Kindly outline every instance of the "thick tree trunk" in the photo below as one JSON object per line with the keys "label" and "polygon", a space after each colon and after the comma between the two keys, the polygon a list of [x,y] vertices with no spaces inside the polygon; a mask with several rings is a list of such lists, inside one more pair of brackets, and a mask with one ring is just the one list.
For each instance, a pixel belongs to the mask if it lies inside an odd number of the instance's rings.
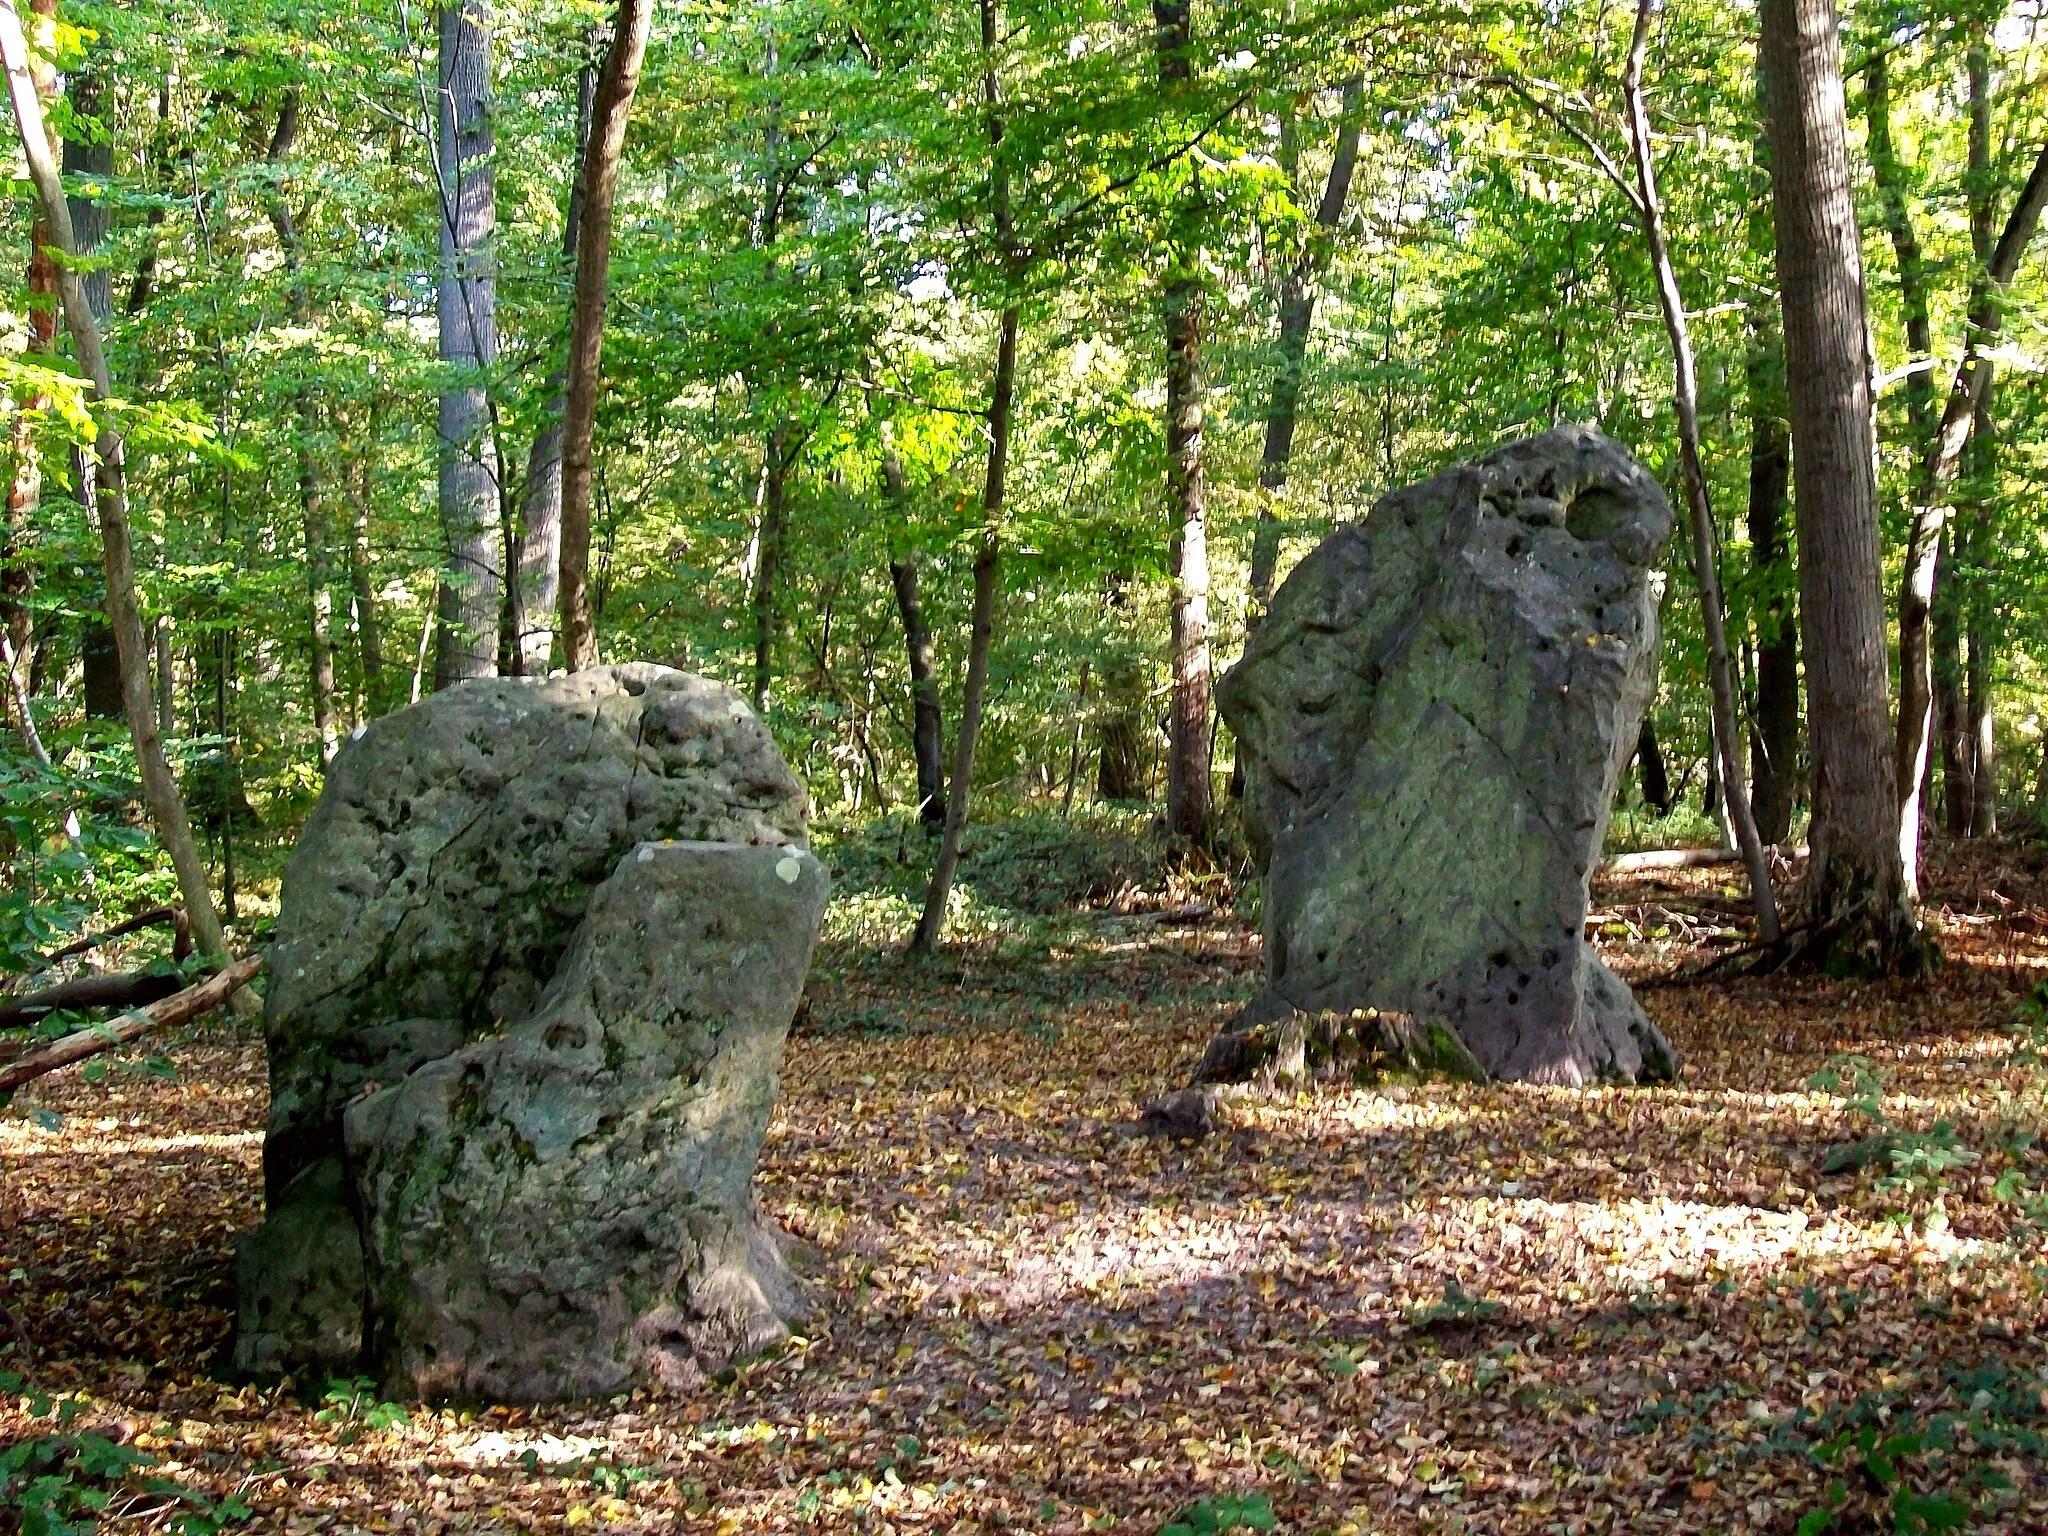
{"label": "thick tree trunk", "polygon": [[1747,867],[1760,940],[1776,944],[1781,930],[1767,860],[1743,779],[1742,747],[1736,691],[1727,644],[1717,561],[1715,525],[1701,451],[1695,365],[1685,307],[1666,244],[1648,117],[1642,90],[1642,68],[1656,0],[1639,0],[1624,86],[1638,205],[1673,359],[1675,412],[1679,429],[1681,474],[1693,535],[1694,557],[1707,646],[1714,735],[1730,829]]}
{"label": "thick tree trunk", "polygon": [[1881,974],[1925,969],[1934,956],[1917,922],[1899,846],[1899,793],[1888,742],[1887,663],[1860,243],[1850,168],[1837,21],[1831,0],[1761,0],[1762,52],[1772,166],[1776,263],[1784,312],[1789,417],[1793,442],[1801,613],[1808,691],[1808,739],[1812,794],[1811,852],[1803,895],[1806,955],[1817,963]]}
{"label": "thick tree trunk", "polygon": [[[918,812],[920,821],[929,827],[943,826],[946,810],[942,750],[942,713],[933,637],[922,611],[917,557],[913,551],[890,563],[890,574],[905,638],[913,708],[913,750],[916,767]],[[904,493],[902,466],[893,451],[885,453],[882,466],[885,487],[892,502],[900,506]]]}
{"label": "thick tree trunk", "polygon": [[[1169,503],[1176,526],[1169,552],[1171,579],[1171,689],[1167,807],[1168,832],[1189,845],[1207,846],[1211,808],[1210,758],[1211,684],[1208,633],[1209,564],[1207,555],[1204,438],[1206,395],[1202,358],[1203,295],[1197,254],[1201,216],[1194,192],[1181,212],[1181,237],[1188,248],[1174,253],[1163,293],[1167,354],[1165,410]],[[1186,86],[1192,71],[1191,0],[1152,0],[1161,91],[1169,95]]]}
{"label": "thick tree trunk", "polygon": [[[512,564],[516,576],[515,655],[520,675],[541,675],[547,672],[555,641],[559,595],[565,396],[565,374],[558,369],[547,379],[550,398],[530,448],[522,486],[517,548]],[[580,72],[575,143],[576,159],[563,229],[562,255],[573,274],[578,250],[585,171],[598,76],[595,60],[587,60]]]}
{"label": "thick tree trunk", "polygon": [[1355,77],[1345,83],[1338,134],[1326,183],[1315,213],[1317,229],[1304,252],[1289,269],[1282,283],[1275,367],[1270,390],[1259,478],[1260,494],[1249,572],[1250,622],[1254,624],[1270,604],[1277,570],[1281,531],[1273,503],[1287,482],[1315,301],[1314,283],[1328,260],[1353,181],[1362,129],[1362,82]]}
{"label": "thick tree trunk", "polygon": [[437,312],[440,360],[450,374],[438,399],[439,476],[438,501],[442,549],[439,626],[435,671],[436,688],[497,672],[505,552],[487,378],[497,359],[496,295],[492,238],[495,221],[494,135],[491,114],[493,18],[487,0],[449,0],[440,11],[437,164],[441,218]]}
{"label": "thick tree trunk", "polygon": [[[120,651],[124,701],[144,791],[163,844],[174,865],[197,945],[204,953],[222,953],[226,944],[180,793],[162,748],[149,683],[149,648],[136,595],[119,420],[106,409],[114,394],[97,320],[89,304],[85,285],[76,270],[60,264],[59,283],[63,311],[81,366],[92,384],[101,419],[94,449],[99,463],[95,482],[109,614]],[[0,0],[0,63],[4,63],[15,119],[34,186],[58,256],[75,259],[79,249],[59,171],[50,151],[42,104],[30,72],[28,48],[13,0]]]}
{"label": "thick tree trunk", "polygon": [[599,383],[616,188],[630,110],[637,89],[651,21],[652,0],[619,0],[612,39],[596,88],[584,163],[564,412],[560,538],[561,645],[569,671],[595,665],[598,655],[588,584],[594,422]]}

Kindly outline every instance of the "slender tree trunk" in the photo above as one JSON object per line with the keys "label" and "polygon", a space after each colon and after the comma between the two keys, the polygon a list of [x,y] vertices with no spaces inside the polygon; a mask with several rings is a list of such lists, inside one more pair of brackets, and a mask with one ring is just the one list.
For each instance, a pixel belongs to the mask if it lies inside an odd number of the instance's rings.
{"label": "slender tree trunk", "polygon": [[[301,503],[309,605],[309,688],[323,771],[331,764],[340,744],[336,713],[331,577],[324,486],[320,473],[319,414],[310,386],[302,382],[294,389],[298,488]],[[288,308],[296,325],[311,324],[311,298],[305,277],[301,240],[282,184],[274,180],[264,197],[268,216],[277,234],[291,281]],[[279,173],[295,147],[300,104],[296,88],[285,97],[265,160],[275,174]]]}
{"label": "slender tree trunk", "polygon": [[76,259],[79,248],[57,165],[50,151],[42,104],[30,71],[28,48],[14,0],[0,0],[0,63],[4,63],[14,115],[30,173],[59,261],[59,291],[78,359],[91,383],[101,419],[93,450],[98,460],[95,482],[109,614],[120,649],[124,700],[144,790],[163,844],[174,865],[196,944],[205,953],[223,953],[225,940],[179,791],[164,753],[150,690],[149,650],[136,594],[125,484],[125,458],[119,420],[106,409],[114,393],[98,327],[81,276],[60,258]]}
{"label": "slender tree trunk", "polygon": [[[1164,291],[1168,492],[1176,527],[1168,554],[1171,573],[1171,672],[1167,820],[1170,833],[1190,846],[1207,846],[1211,810],[1210,752],[1211,682],[1208,638],[1209,571],[1207,549],[1204,437],[1206,395],[1202,356],[1203,296],[1198,254],[1202,218],[1197,187],[1178,214],[1180,249],[1173,253]],[[1171,96],[1185,88],[1192,75],[1191,0],[1152,0],[1161,93]]]}
{"label": "slender tree trunk", "polygon": [[[2043,146],[1986,262],[1980,255],[1963,354],[1937,427],[1926,441],[1898,599],[1901,688],[1894,752],[1897,779],[1904,791],[1897,835],[1910,890],[1916,881],[1920,824],[1919,790],[1928,756],[1933,687],[1929,640],[1948,490],[1975,418],[1977,403],[1989,388],[1994,365],[1988,354],[1997,344],[2002,330],[2003,298],[2048,203],[2048,146]],[[1978,234],[1975,215],[1989,171],[1988,60],[1980,70],[1981,41],[1971,49],[1971,157],[1985,169],[1972,171],[1973,237]]]}
{"label": "slender tree trunk", "polygon": [[[942,757],[942,712],[933,638],[922,611],[917,556],[911,551],[900,560],[890,562],[890,574],[905,638],[913,707],[913,748],[916,770],[919,820],[929,827],[942,826],[947,814]],[[900,506],[904,496],[903,470],[893,450],[885,453],[882,466],[885,487],[891,502]]]}
{"label": "slender tree trunk", "polygon": [[494,132],[491,113],[493,19],[488,0],[447,0],[440,12],[437,159],[441,213],[437,310],[440,360],[449,373],[438,400],[439,474],[438,498],[442,545],[439,628],[434,686],[497,674],[505,554],[487,378],[497,359],[496,295],[492,238],[495,221]]}
{"label": "slender tree trunk", "polygon": [[1899,845],[1899,794],[1888,741],[1887,663],[1860,240],[1849,159],[1837,20],[1831,0],[1761,0],[1763,62],[1773,180],[1775,261],[1783,303],[1790,425],[1793,445],[1812,804],[1809,863],[1803,895],[1806,954],[1816,962],[1880,974],[1922,970],[1934,955],[1916,920]]}
{"label": "slender tree trunk", "polygon": [[[33,598],[37,571],[28,550],[40,502],[44,474],[32,427],[34,415],[49,408],[48,396],[38,394],[21,401],[12,427],[11,466],[4,530],[0,530],[0,618],[15,657],[25,664],[33,649]],[[33,222],[27,275],[26,352],[30,361],[50,362],[54,353],[58,313],[57,267],[49,252],[52,238],[47,221],[38,215]],[[30,57],[34,83],[41,98],[54,101],[60,88],[59,78],[41,51]],[[56,0],[30,0],[40,27],[56,14]],[[14,693],[27,700],[26,680],[17,676]],[[24,711],[22,725],[32,738],[35,727]]]}
{"label": "slender tree trunk", "polygon": [[1353,181],[1362,129],[1363,82],[1356,77],[1345,83],[1337,138],[1324,190],[1315,213],[1317,229],[1303,254],[1289,269],[1282,283],[1275,367],[1270,390],[1259,478],[1260,494],[1249,575],[1252,625],[1270,605],[1278,564],[1281,532],[1273,504],[1287,482],[1315,301],[1314,284],[1328,260]]}
{"label": "slender tree trunk", "polygon": [[1670,815],[1673,799],[1666,764],[1652,723],[1646,715],[1640,726],[1636,754],[1640,790],[1645,804],[1655,810],[1660,817]]}
{"label": "slender tree trunk", "polygon": [[367,714],[375,716],[387,706],[383,665],[381,622],[375,585],[371,538],[372,473],[377,437],[375,418],[373,414],[359,452],[352,456],[350,481],[350,523],[349,568],[360,667]]}
{"label": "slender tree trunk", "polygon": [[[559,594],[565,395],[565,373],[558,369],[548,379],[549,400],[530,448],[522,486],[517,551],[513,561],[519,610],[514,618],[516,660],[521,675],[541,675],[547,671],[555,640]],[[566,265],[574,272],[579,242],[584,181],[599,69],[594,60],[587,58],[579,77],[574,169],[561,246]]]}
{"label": "slender tree trunk", "polygon": [[1658,0],[1639,0],[1624,86],[1638,205],[1673,357],[1675,410],[1680,438],[1681,477],[1690,518],[1707,649],[1714,736],[1730,828],[1749,874],[1760,940],[1772,945],[1781,934],[1768,863],[1743,780],[1739,713],[1726,636],[1717,561],[1715,526],[1700,445],[1695,363],[1684,304],[1667,247],[1642,80],[1649,28]]}
{"label": "slender tree trunk", "polygon": [[1750,473],[1747,521],[1757,591],[1756,725],[1751,737],[1753,807],[1760,837],[1769,844],[1787,841],[1797,796],[1800,719],[1798,626],[1793,591],[1796,580],[1790,545],[1790,441],[1783,413],[1783,357],[1774,317],[1760,317],[1751,341],[1749,364]]}
{"label": "slender tree trunk", "polygon": [[948,900],[970,807],[970,795],[983,707],[998,588],[1000,545],[999,522],[1003,501],[1019,314],[1013,305],[1002,312],[996,377],[989,412],[991,436],[983,505],[985,529],[973,571],[973,594],[969,656],[946,815],[940,846],[911,948],[913,955],[929,955],[941,937]]}
{"label": "slender tree trunk", "polygon": [[1939,751],[1923,754],[1921,803],[1924,823],[1932,813],[1933,758],[1938,756],[1942,767],[1941,806],[1943,829],[1950,838],[1967,837],[1972,821],[1973,779],[1966,705],[1962,615],[1959,609],[1962,591],[1953,560],[1955,529],[1946,523],[1939,534],[1936,583],[1930,613],[1933,734]]}
{"label": "slender tree trunk", "polygon": [[598,655],[588,584],[594,421],[598,394],[616,187],[630,111],[637,89],[651,22],[652,0],[619,0],[611,42],[596,88],[582,178],[584,192],[577,239],[576,275],[567,365],[562,460],[560,586],[561,644],[570,672],[596,664]]}
{"label": "slender tree trunk", "polygon": [[778,631],[778,588],[786,535],[785,497],[788,466],[786,429],[778,425],[769,431],[763,458],[763,502],[757,538],[757,553],[751,602],[754,632],[753,703],[757,713],[766,709],[773,675],[775,642]]}
{"label": "slender tree trunk", "polygon": [[[1006,303],[1000,315],[997,354],[988,410],[989,444],[982,503],[984,532],[974,565],[969,654],[945,820],[919,920],[910,945],[911,956],[929,956],[942,936],[946,912],[968,816],[998,595],[1001,519],[1004,507],[1020,317],[1015,301]],[[1000,30],[997,0],[979,0],[984,64],[984,101],[994,162],[995,230],[998,251],[1015,281],[1015,240],[1003,148],[1004,126],[1000,83],[994,61]]]}
{"label": "slender tree trunk", "polygon": [[1987,588],[1990,563],[1995,558],[1998,469],[1998,436],[1993,410],[1995,379],[1978,399],[1970,446],[1968,515],[1955,539],[1961,556],[1942,578],[1941,586],[1959,588],[1968,648],[1961,713],[1968,747],[1960,765],[1969,778],[1968,834],[1979,838],[1996,835],[1998,820],[1994,694],[1996,651],[1995,610]]}

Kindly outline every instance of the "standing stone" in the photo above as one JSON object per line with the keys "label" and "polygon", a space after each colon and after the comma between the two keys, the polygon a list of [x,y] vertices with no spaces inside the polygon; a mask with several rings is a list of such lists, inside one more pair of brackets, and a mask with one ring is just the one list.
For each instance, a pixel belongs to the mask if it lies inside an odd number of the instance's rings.
{"label": "standing stone", "polygon": [[1335,532],[1295,568],[1218,693],[1222,711],[1244,750],[1247,829],[1263,867],[1267,988],[1234,1028],[1241,1031],[1291,1015],[1379,1010],[1451,1031],[1478,1069],[1497,1078],[1568,1084],[1671,1077],[1677,1062],[1665,1038],[1584,940],[1589,874],[1600,853],[1615,789],[1654,687],[1659,623],[1650,570],[1672,527],[1669,508],[1655,480],[1620,447],[1589,428],[1563,427],[1384,496],[1365,520]]}
{"label": "standing stone", "polygon": [[584,920],[595,891],[639,844],[670,839],[799,848],[804,840],[804,795],[763,725],[729,688],[663,667],[641,664],[598,668],[552,680],[504,679],[469,681],[364,727],[341,752],[286,872],[267,973],[266,1032],[273,1098],[265,1147],[266,1222],[241,1248],[236,1366],[250,1374],[356,1369],[362,1357],[366,1273],[342,1122],[348,1107],[532,1016]]}
{"label": "standing stone", "polygon": [[501,1036],[472,1044],[351,1107],[345,1117],[348,1163],[366,1223],[371,1369],[388,1391],[432,1398],[533,1401],[608,1395],[643,1379],[682,1387],[784,1336],[797,1299],[773,1235],[755,1212],[750,1178],[775,1099],[778,1065],[826,898],[825,871],[802,850],[693,842],[641,845],[597,892],[571,952],[538,1010]]}

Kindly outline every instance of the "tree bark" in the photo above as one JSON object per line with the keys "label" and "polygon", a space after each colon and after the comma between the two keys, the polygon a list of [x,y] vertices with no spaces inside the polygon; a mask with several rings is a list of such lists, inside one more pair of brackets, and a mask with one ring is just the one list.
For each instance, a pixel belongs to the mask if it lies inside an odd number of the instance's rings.
{"label": "tree bark", "polygon": [[[114,393],[97,321],[78,272],[60,261],[58,279],[63,311],[80,364],[92,383],[100,421],[94,451],[98,459],[95,494],[100,526],[108,611],[120,651],[124,701],[144,790],[161,840],[172,861],[199,948],[206,953],[224,952],[224,937],[181,798],[158,734],[149,676],[149,649],[136,596],[125,486],[125,457],[118,419],[109,409]],[[58,256],[76,258],[78,247],[58,168],[51,153],[41,100],[30,72],[28,50],[14,0],[0,0],[0,61],[6,69],[13,111],[33,184]]]}
{"label": "tree bark", "polygon": [[435,687],[497,674],[504,552],[487,376],[497,360],[496,288],[491,240],[495,222],[494,131],[491,114],[493,17],[487,0],[449,0],[440,9],[437,132],[437,170],[441,216],[437,313],[440,361],[447,373],[438,398],[438,506],[443,553]]}
{"label": "tree bark", "polygon": [[[1021,308],[1009,299],[1000,313],[997,354],[987,415],[989,444],[982,501],[983,535],[974,565],[969,654],[945,821],[919,921],[909,946],[912,957],[929,956],[942,936],[946,912],[968,816],[998,593],[1001,521],[1004,504]],[[979,0],[985,108],[993,161],[995,239],[1008,282],[1018,278],[1008,176],[1002,152],[1005,129],[1000,82],[993,59],[1000,34],[998,0]]]}
{"label": "tree bark", "polygon": [[[913,705],[913,751],[916,768],[918,816],[927,827],[942,827],[947,813],[942,755],[942,711],[932,632],[923,615],[919,585],[919,569],[916,552],[907,552],[901,560],[891,561],[889,569],[905,639]],[[895,452],[886,451],[881,465],[885,488],[891,502],[900,507],[904,497],[903,470]]]}
{"label": "tree bark", "polygon": [[576,274],[567,365],[562,460],[560,590],[562,650],[570,672],[596,664],[598,655],[588,587],[594,420],[598,392],[616,187],[630,111],[637,88],[651,21],[652,0],[619,0],[611,43],[597,84],[583,169],[583,202],[578,223]]}
{"label": "tree bark", "polygon": [[1701,451],[1695,363],[1684,304],[1666,242],[1642,78],[1649,31],[1658,0],[1639,0],[1624,86],[1639,213],[1650,255],[1673,359],[1675,411],[1680,437],[1681,476],[1690,519],[1707,650],[1714,737],[1728,817],[1748,871],[1760,940],[1768,945],[1779,941],[1780,927],[1768,864],[1744,782],[1739,714],[1724,625],[1724,611],[1717,564],[1715,525]]}
{"label": "tree bark", "polygon": [[1947,522],[1939,534],[1935,584],[1929,618],[1931,640],[1932,726],[1934,741],[1922,764],[1921,820],[1924,826],[1933,813],[1933,759],[1938,756],[1942,769],[1940,806],[1944,831],[1951,838],[1967,837],[1972,819],[1973,784],[1965,694],[1962,616],[1960,610],[1961,584],[1957,581],[1953,561],[1955,528]]}
{"label": "tree bark", "polygon": [[1249,570],[1252,625],[1262,617],[1272,598],[1280,546],[1280,527],[1273,504],[1287,482],[1315,301],[1314,284],[1328,260],[1353,182],[1362,129],[1363,82],[1355,76],[1344,84],[1338,133],[1325,186],[1315,214],[1317,228],[1304,251],[1286,272],[1281,289],[1275,368],[1270,390],[1259,478],[1260,495]]}
{"label": "tree bark", "polygon": [[[1201,215],[1196,191],[1179,213],[1178,249],[1172,255],[1163,295],[1167,352],[1165,412],[1169,503],[1177,526],[1168,552],[1171,575],[1171,690],[1167,808],[1168,832],[1190,846],[1205,847],[1208,841],[1212,790],[1210,775],[1211,687],[1208,629],[1209,568],[1207,555],[1204,438],[1206,395],[1202,355],[1203,297],[1198,258]],[[1192,74],[1191,0],[1152,0],[1161,93],[1171,95],[1186,85]]]}
{"label": "tree bark", "polygon": [[[562,464],[566,402],[564,372],[557,369],[548,379],[549,403],[543,408],[543,422],[530,447],[522,489],[517,553],[512,563],[516,575],[515,654],[521,675],[541,675],[547,671],[556,638],[561,546]],[[574,168],[561,246],[563,258],[573,274],[579,243],[585,172],[599,67],[588,58],[579,75]]]}
{"label": "tree bark", "polygon": [[1916,919],[1899,845],[1899,796],[1888,750],[1887,663],[1860,240],[1850,168],[1836,16],[1831,0],[1761,0],[1762,48],[1773,181],[1775,260],[1783,306],[1808,704],[1808,752],[1812,786],[1811,853],[1804,888],[1804,957],[1822,965],[1880,974],[1923,970],[1935,956]]}

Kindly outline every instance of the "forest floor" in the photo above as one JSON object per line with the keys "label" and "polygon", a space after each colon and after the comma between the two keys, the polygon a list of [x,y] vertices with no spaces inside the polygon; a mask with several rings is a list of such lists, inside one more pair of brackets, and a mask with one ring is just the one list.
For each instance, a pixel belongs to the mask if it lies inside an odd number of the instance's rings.
{"label": "forest floor", "polygon": [[[843,938],[823,948],[760,1172],[765,1206],[812,1246],[817,1315],[799,1342],[698,1393],[540,1411],[383,1411],[362,1391],[265,1392],[224,1382],[217,1365],[232,1324],[232,1243],[259,1218],[262,1046],[219,1025],[171,1043],[177,1080],[50,1078],[0,1122],[0,1370],[85,1401],[78,1422],[157,1459],[155,1474],[250,1506],[254,1528],[295,1532],[564,1530],[1158,1531],[1178,1509],[1231,1492],[1263,1494],[1286,1532],[1792,1531],[1842,1484],[1840,1531],[1937,1528],[1960,1509],[1914,1498],[1945,1490],[1982,1530],[2048,1530],[2042,1287],[1993,1181],[2035,1156],[2012,1128],[2041,1119],[2041,1068],[2009,1029],[2048,964],[2048,880],[2039,850],[2005,845],[1932,860],[1951,965],[1925,988],[1801,979],[1669,981],[1728,945],[1739,903],[1717,871],[1671,873],[1597,888],[1602,945],[1686,1058],[1676,1087],[1593,1091],[1416,1083],[1234,1100],[1223,1132],[1197,1144],[1134,1135],[1139,1103],[1183,1081],[1209,1035],[1253,989],[1260,950],[1244,921],[1099,915],[958,951],[921,970]],[[1846,1051],[1882,1075],[1894,1166],[1826,1173],[1827,1149],[1885,1128],[1808,1080]],[[163,1496],[121,1493],[114,1529],[162,1528],[173,1512]],[[52,1426],[0,1405],[0,1444]]]}

